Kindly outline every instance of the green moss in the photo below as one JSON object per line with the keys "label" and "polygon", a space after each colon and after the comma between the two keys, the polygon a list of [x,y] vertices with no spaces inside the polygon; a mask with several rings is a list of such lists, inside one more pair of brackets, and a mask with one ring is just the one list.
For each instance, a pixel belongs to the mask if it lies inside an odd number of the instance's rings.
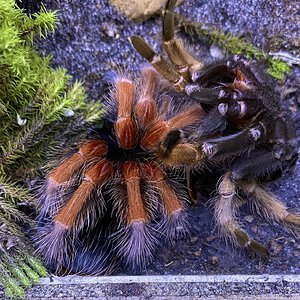
{"label": "green moss", "polygon": [[285,74],[290,72],[291,71],[291,67],[285,62],[279,59],[270,59],[269,62],[268,70],[269,74],[275,78],[280,80],[283,79]]}
{"label": "green moss", "polygon": [[33,283],[38,281],[39,277],[47,274],[46,270],[35,256],[31,245],[24,235],[22,229],[27,222],[28,226],[33,222],[19,209],[20,205],[34,206],[35,202],[24,183],[32,176],[38,175],[46,158],[52,155],[56,148],[71,140],[74,136],[83,132],[85,125],[98,119],[102,115],[100,103],[86,103],[84,89],[79,81],[71,85],[71,78],[63,68],[53,69],[49,67],[50,57],[42,57],[38,54],[33,45],[34,39],[44,37],[55,28],[56,12],[47,12],[43,6],[40,12],[31,16],[24,13],[22,9],[18,8],[13,0],[0,0],[0,144],[0,282],[5,286],[6,296],[11,297],[24,297],[24,288],[29,287]]}
{"label": "green moss", "polygon": [[266,61],[268,72],[270,75],[277,79],[283,79],[285,74],[290,73],[290,66],[285,62],[279,59],[273,59],[266,53],[252,44],[247,42],[245,38],[235,36],[229,33],[224,33],[223,31],[205,27],[201,23],[197,22],[192,22],[180,14],[175,14],[176,17],[180,25],[187,34],[194,38],[195,37],[208,40],[211,43],[216,43],[229,54],[244,54],[248,58],[252,57],[258,60],[262,59]]}

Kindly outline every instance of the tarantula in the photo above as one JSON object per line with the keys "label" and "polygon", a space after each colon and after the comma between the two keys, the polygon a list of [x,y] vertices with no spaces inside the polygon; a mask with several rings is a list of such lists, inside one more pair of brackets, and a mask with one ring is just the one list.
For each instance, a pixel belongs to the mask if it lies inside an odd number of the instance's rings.
{"label": "tarantula", "polygon": [[[49,173],[41,190],[40,201],[41,205],[39,213],[36,240],[37,249],[50,269],[57,273],[80,273],[97,274],[110,273],[119,260],[134,269],[140,269],[149,261],[162,238],[167,242],[185,234],[188,226],[186,218],[185,205],[187,197],[183,183],[173,180],[179,175],[170,173],[164,165],[163,160],[171,144],[173,148],[172,162],[178,166],[177,160],[182,165],[192,163],[181,158],[182,153],[193,152],[198,156],[195,146],[185,141],[179,142],[175,130],[193,131],[205,114],[200,105],[187,103],[176,107],[169,101],[168,84],[151,66],[142,70],[140,79],[132,79],[124,74],[116,77],[112,91],[108,98],[106,115],[104,125],[93,128],[87,140],[81,143],[77,152],[65,159]],[[171,135],[177,144],[172,144]],[[168,135],[168,145],[164,142]],[[193,158],[190,154],[188,160]]]}
{"label": "tarantula", "polygon": [[[136,50],[154,66],[158,72],[172,84],[177,91],[188,95],[190,99],[202,105],[207,114],[194,134],[189,138],[200,145],[199,154],[207,156],[209,162],[220,162],[224,172],[218,187],[219,195],[215,201],[215,218],[220,229],[225,236],[232,240],[234,244],[252,249],[258,254],[264,256],[268,254],[268,250],[250,237],[241,227],[236,218],[237,206],[236,202],[239,189],[249,197],[257,210],[267,218],[279,221],[298,229],[300,225],[300,217],[288,211],[286,206],[272,195],[259,186],[256,179],[283,169],[295,162],[297,155],[295,127],[289,114],[284,108],[279,93],[274,86],[274,81],[264,72],[263,68],[253,61],[238,55],[206,65],[189,54],[174,33],[174,8],[177,0],[168,0],[163,15],[163,47],[171,63],[156,53],[141,37],[135,36],[131,37],[131,41]],[[172,152],[169,148],[169,159],[172,160]],[[193,161],[194,166],[199,162]]]}
{"label": "tarantula", "polygon": [[[121,261],[135,269],[143,268],[152,257],[162,239],[170,241],[186,232],[187,226],[185,207],[187,196],[183,183],[173,180],[173,169],[196,169],[210,163],[218,163],[224,174],[218,186],[219,195],[214,202],[215,217],[222,233],[237,245],[249,248],[263,256],[268,255],[268,250],[250,237],[241,227],[236,217],[237,209],[237,193],[241,191],[249,197],[257,210],[268,218],[280,221],[296,229],[300,227],[300,216],[289,212],[284,204],[262,188],[256,181],[260,177],[286,167],[295,160],[296,152],[294,127],[288,114],[282,106],[278,92],[273,88],[273,82],[256,63],[238,56],[206,66],[187,53],[174,34],[174,16],[172,12],[176,1],[168,1],[164,15],[163,24],[164,46],[172,65],[159,56],[139,37],[132,37],[132,45],[156,67],[157,72],[150,68],[144,69],[140,80],[121,75],[116,80],[107,105],[108,109],[103,127],[93,129],[89,138],[80,145],[78,150],[63,161],[49,173],[43,186],[40,198],[41,206],[38,219],[38,232],[36,240],[38,251],[52,270],[62,273],[108,274]],[[170,87],[158,73],[172,83],[177,91],[174,100],[170,101]],[[178,106],[178,98],[188,99],[182,94],[187,94],[189,101]]]}

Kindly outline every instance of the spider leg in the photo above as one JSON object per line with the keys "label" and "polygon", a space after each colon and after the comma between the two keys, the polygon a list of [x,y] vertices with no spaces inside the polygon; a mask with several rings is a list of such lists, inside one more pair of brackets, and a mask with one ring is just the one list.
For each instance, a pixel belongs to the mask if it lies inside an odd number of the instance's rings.
{"label": "spider leg", "polygon": [[184,91],[184,89],[189,82],[192,82],[191,74],[195,73],[203,67],[203,64],[192,57],[185,49],[180,41],[176,37],[174,33],[174,15],[173,11],[176,3],[174,0],[168,0],[163,15],[163,46],[172,64],[170,64],[159,55],[145,42],[143,38],[136,36],[132,36],[130,39],[132,44],[139,54],[150,62],[162,76],[172,83],[175,88],[180,91]]}
{"label": "spider leg", "polygon": [[197,166],[202,166],[206,161],[206,156],[202,150],[201,146],[197,143],[179,143],[182,138],[182,132],[179,130],[173,130],[168,133],[163,141],[159,144],[158,148],[155,153],[158,160],[167,166],[177,168],[183,167],[187,169],[185,171],[189,197],[194,202],[192,203],[197,203],[196,196],[196,192],[191,182],[190,175],[190,168]]}
{"label": "spider leg", "polygon": [[170,60],[175,67],[176,71],[188,82],[192,82],[191,76],[194,72],[198,71],[203,68],[203,64],[199,61],[192,57],[186,50],[182,44],[180,40],[177,39],[174,30],[174,9],[176,4],[176,0],[168,0],[166,4],[165,9],[163,13],[163,46]]}
{"label": "spider leg", "polygon": [[237,181],[249,178],[258,178],[267,175],[269,175],[278,170],[282,170],[290,165],[290,161],[284,161],[276,159],[273,155],[271,151],[265,150],[253,150],[248,157],[244,157],[236,159],[232,166],[232,179]]}
{"label": "spider leg", "polygon": [[[231,59],[218,61],[210,64],[198,72],[193,72],[193,80],[194,84],[190,84],[185,87],[185,90],[187,94],[196,100],[201,103],[215,105],[219,103],[221,106],[220,113],[227,113],[229,118],[240,118],[248,116],[251,114],[253,115],[258,112],[260,108],[257,104],[261,103],[258,101],[252,101],[257,99],[257,89],[262,87],[261,86],[250,70],[250,67],[246,68],[247,60],[237,61],[235,59],[229,58]],[[239,112],[239,114],[237,115],[230,116],[234,107],[226,107],[229,99]],[[239,102],[238,104],[233,102]]]}
{"label": "spider leg", "polygon": [[68,230],[72,229],[76,224],[76,220],[84,205],[94,188],[102,184],[110,177],[113,172],[113,168],[111,164],[108,160],[104,159],[92,166],[83,173],[84,177],[82,182],[78,188],[59,213],[54,219],[54,222],[58,224]]}
{"label": "spider leg", "polygon": [[[203,130],[204,136],[209,136],[209,130],[204,127],[210,127],[213,129],[211,134],[215,134],[214,129],[220,128],[218,132],[222,132],[226,127],[228,120],[249,122],[251,119],[259,122],[258,118],[263,119],[261,114],[264,114],[264,108],[262,104],[255,97],[255,95],[251,95],[252,98],[246,98],[251,96],[246,94],[239,91],[239,96],[233,95],[233,98],[220,98],[219,104],[215,107],[209,112],[208,117],[203,120]],[[214,119],[210,121],[210,112]],[[205,124],[206,121],[209,124]]]}
{"label": "spider leg", "polygon": [[275,121],[273,129],[271,134],[272,136],[274,145],[272,150],[273,154],[276,159],[282,159],[288,161],[295,155],[296,149],[296,130],[293,123],[284,119],[284,116],[279,116]]}
{"label": "spider leg", "polygon": [[76,153],[71,156],[63,161],[60,165],[49,173],[46,180],[45,186],[45,190],[41,191],[41,208],[40,215],[44,215],[48,214],[52,215],[56,214],[58,210],[64,201],[64,197],[61,195],[65,193],[64,192],[68,193],[69,188],[73,185],[71,178],[87,163],[91,162],[93,159],[97,159],[105,156],[107,152],[107,145],[103,142],[99,140],[91,140],[81,145]]}
{"label": "spider leg", "polygon": [[[244,98],[240,97],[242,98],[236,101],[237,97],[234,97],[234,100],[231,100],[224,102],[219,103],[217,107],[219,114],[229,120],[248,120],[252,118],[254,119],[261,114],[264,113],[265,108],[263,106],[260,101],[258,101],[253,95],[253,98]],[[244,96],[246,97],[246,95],[242,95]]]}
{"label": "spider leg", "polygon": [[264,217],[270,220],[274,220],[277,222],[281,222],[291,229],[295,234],[300,235],[300,215],[290,212],[285,204],[276,198],[275,196],[268,192],[253,180],[245,180],[238,183],[241,189],[251,196],[252,196],[251,201],[257,211],[261,213]]}
{"label": "spider leg", "polygon": [[166,136],[163,140],[159,145],[158,156],[167,157],[169,157],[170,156],[172,151],[182,138],[183,137],[183,133],[182,130],[175,129],[168,132]]}
{"label": "spider leg", "polygon": [[133,147],[136,141],[136,136],[137,130],[134,122],[132,119],[133,106],[135,90],[134,84],[131,80],[124,78],[120,78],[115,81],[116,95],[116,99],[118,106],[118,111],[117,120],[114,126],[115,132],[118,139],[119,143],[123,149],[129,149]]}
{"label": "spider leg", "polygon": [[153,162],[143,164],[143,176],[156,187],[161,200],[165,217],[160,231],[164,232],[166,240],[170,242],[179,237],[184,236],[188,231],[189,226],[186,217],[186,213],[184,203],[180,199],[175,191],[166,180],[166,175],[161,169],[157,163]]}
{"label": "spider leg", "polygon": [[237,159],[233,165],[232,169],[231,178],[236,181],[243,191],[253,196],[253,200],[251,201],[257,210],[268,219],[272,219],[278,222],[282,222],[299,234],[300,224],[300,216],[288,211],[286,205],[277,199],[258,185],[253,178],[256,178],[266,174],[270,174],[278,169],[282,169],[288,166],[289,162],[276,159],[270,151],[264,150],[258,150],[251,153],[251,155],[247,158]]}
{"label": "spider leg", "polygon": [[207,156],[205,154],[202,150],[201,146],[196,143],[179,143],[171,150],[169,155],[165,155],[160,153],[159,150],[157,155],[159,160],[165,164],[171,167],[193,167],[203,165],[206,160]]}
{"label": "spider leg", "polygon": [[49,179],[56,182],[57,184],[61,184],[67,181],[76,172],[82,167],[84,163],[91,161],[92,159],[101,157],[105,156],[107,152],[107,148],[106,144],[99,140],[93,140],[85,143],[80,146],[78,152],[73,155],[65,160],[56,168],[52,171],[50,173],[47,177]]}
{"label": "spider leg", "polygon": [[173,117],[166,121],[162,121],[160,117],[152,126],[151,125],[145,133],[141,141],[141,146],[144,148],[153,148],[157,146],[165,137],[167,133],[173,130],[178,129],[194,124],[200,120],[204,117],[204,112],[202,108],[198,105],[194,105],[179,113]]}
{"label": "spider leg", "polygon": [[150,218],[147,214],[144,205],[141,192],[141,174],[139,164],[134,161],[127,161],[122,164],[122,172],[125,181],[127,194],[127,209],[126,226],[122,228],[111,237],[117,242],[118,254],[125,259],[126,265],[131,267],[134,270],[138,270],[145,267],[148,261],[152,259],[157,243],[158,245],[157,233],[150,223]]}
{"label": "spider leg", "polygon": [[258,125],[246,129],[240,132],[235,133],[231,135],[227,136],[210,139],[207,140],[203,143],[202,148],[205,154],[211,159],[215,159],[217,160],[225,158],[229,156],[238,155],[252,150],[255,148],[256,144],[260,142],[260,140],[264,139],[265,133],[265,129],[262,124],[258,123]]}
{"label": "spider leg", "polygon": [[226,82],[230,83],[233,82],[236,76],[233,69],[231,68],[229,64],[229,60],[221,60],[213,62],[207,65],[197,73],[193,74],[193,82],[199,84],[200,86],[207,87],[212,84],[218,86],[218,82],[226,83]]}
{"label": "spider leg", "polygon": [[138,121],[144,129],[151,124],[155,119],[157,115],[157,108],[155,100],[155,91],[159,86],[160,80],[160,76],[154,68],[150,67],[146,67],[141,70],[142,80],[142,85],[141,90],[142,92],[138,99],[134,109]]}
{"label": "spider leg", "polygon": [[[213,111],[215,119],[214,123],[223,122],[221,121],[227,119],[231,120],[244,119],[249,119],[259,113],[264,108],[260,102],[256,100],[256,96],[254,92],[246,92],[233,90],[231,85],[220,86],[207,88],[201,86],[197,84],[192,84],[186,86],[185,90],[188,95],[199,103],[209,105],[209,107],[213,105],[214,107],[209,111]],[[219,127],[212,124],[214,128],[215,127]]]}
{"label": "spider leg", "polygon": [[191,204],[195,205],[198,204],[198,196],[197,198],[198,193],[197,189],[193,181],[193,175],[191,170],[187,170],[185,171],[186,177],[187,186],[189,198],[191,200]]}
{"label": "spider leg", "polygon": [[201,85],[195,84],[190,84],[186,85],[185,90],[186,94],[198,102],[202,104],[206,104],[215,105],[223,101],[227,98],[229,98],[227,94],[224,91],[224,87],[222,86],[212,87],[208,88],[199,86]]}
{"label": "spider leg", "polygon": [[[102,160],[93,165],[85,171],[83,181],[60,211],[53,219],[53,224],[44,228],[43,236],[38,240],[38,253],[42,253],[46,263],[50,265],[55,262],[58,271],[68,262],[72,261],[73,257],[69,254],[75,252],[71,250],[74,246],[74,241],[78,232],[86,222],[91,223],[96,220],[90,220],[92,214],[85,210],[85,205],[88,201],[91,194],[95,187],[105,183],[113,173],[113,168],[110,162],[103,158]],[[82,214],[86,216],[83,218],[78,217]],[[104,205],[101,203],[95,203],[95,205]]]}
{"label": "spider leg", "polygon": [[212,136],[218,133],[222,133],[226,128],[228,123],[226,116],[221,115],[218,109],[218,107],[214,107],[216,108],[211,109],[207,115],[200,124],[199,128],[196,133],[195,136],[202,139],[208,137]]}
{"label": "spider leg", "polygon": [[259,256],[268,256],[269,252],[266,248],[256,241],[250,238],[246,232],[242,229],[236,218],[237,205],[235,200],[236,196],[236,186],[235,182],[231,178],[231,172],[227,172],[223,177],[218,187],[219,195],[215,201],[214,212],[217,223],[221,233],[227,238],[231,240],[233,244],[248,248],[255,252]]}
{"label": "spider leg", "polygon": [[130,40],[133,46],[139,54],[150,62],[157,71],[159,73],[166,79],[173,84],[174,87],[179,91],[183,91],[187,83],[183,76],[177,73],[174,67],[161,57],[160,55],[156,54],[154,50],[148,45],[144,39],[138,36],[131,36]]}
{"label": "spider leg", "polygon": [[138,163],[134,161],[127,161],[122,164],[122,173],[124,177],[126,185],[128,204],[127,224],[131,224],[134,222],[139,222],[148,223],[149,219],[144,208],[142,197],[140,190],[140,182],[141,178]]}
{"label": "spider leg", "polygon": [[[233,83],[227,88],[227,92],[232,91],[232,100],[218,105],[218,110],[220,114],[230,120],[247,119],[260,117],[256,121],[261,123],[265,127],[271,143],[273,144],[272,152],[275,158],[289,161],[295,153],[296,143],[296,132],[293,123],[286,113],[282,113],[282,106],[279,93],[272,89],[273,83],[259,67],[252,61],[239,56],[235,56],[228,60],[226,65],[235,75]],[[227,97],[224,90],[225,99]],[[221,96],[220,103],[222,101]]]}
{"label": "spider leg", "polygon": [[195,168],[195,166],[203,166],[206,161],[206,156],[203,152],[201,146],[197,143],[180,143],[170,149],[166,152],[164,148],[159,147],[159,149],[156,154],[157,154],[157,159],[165,165],[171,167],[177,168],[182,167],[186,168],[185,172],[186,176],[187,186],[189,195],[191,200],[195,203],[197,202],[196,197],[196,192],[190,178],[190,168]]}
{"label": "spider leg", "polygon": [[206,156],[202,150],[201,146],[197,143],[181,142],[182,136],[182,132],[179,130],[172,130],[167,133],[165,138],[159,143],[158,147],[155,152],[157,159],[165,165],[172,167],[192,167],[203,164],[206,159]]}

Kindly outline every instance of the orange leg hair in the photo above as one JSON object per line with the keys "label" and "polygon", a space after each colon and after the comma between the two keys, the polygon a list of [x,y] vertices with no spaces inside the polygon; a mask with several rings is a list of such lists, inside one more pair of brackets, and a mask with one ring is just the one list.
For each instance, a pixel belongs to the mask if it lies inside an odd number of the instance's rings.
{"label": "orange leg hair", "polygon": [[169,216],[176,213],[183,209],[183,206],[180,201],[175,192],[170,186],[165,179],[167,177],[166,176],[157,163],[153,162],[148,162],[143,165],[143,170],[144,174],[143,175],[157,187],[164,207],[167,214]]}
{"label": "orange leg hair", "polygon": [[166,121],[159,120],[152,126],[147,130],[141,142],[142,147],[146,148],[152,148],[157,146],[163,139],[169,131],[176,129],[180,129],[186,126],[191,125],[199,121],[204,117],[205,113],[201,106],[197,105],[193,105],[188,109],[180,113],[174,117]]}
{"label": "orange leg hair", "polygon": [[145,67],[147,68],[142,69],[141,73],[142,77],[142,85],[141,89],[142,93],[139,98],[135,106],[135,113],[137,117],[139,123],[144,129],[153,122],[157,115],[157,108],[156,103],[154,98],[155,96],[155,91],[158,87],[160,80],[160,76],[158,72],[154,68],[150,67]]}
{"label": "orange leg hair", "polygon": [[48,175],[48,180],[50,179],[51,181],[57,183],[55,184],[60,184],[65,182],[74,175],[76,171],[80,169],[83,165],[85,163],[95,158],[101,158],[107,154],[107,147],[105,143],[96,139],[95,141],[89,141],[80,146],[78,152],[74,154],[70,157],[64,161]]}
{"label": "orange leg hair", "polygon": [[121,147],[125,149],[129,149],[133,147],[135,143],[136,137],[136,132],[137,130],[133,120],[132,119],[132,113],[135,90],[134,85],[132,81],[127,79],[121,78],[115,82],[116,92],[116,97],[118,105],[118,117],[116,122],[114,126],[117,138]]}
{"label": "orange leg hair", "polygon": [[125,161],[122,166],[122,172],[125,180],[127,191],[128,210],[127,221],[128,225],[129,225],[135,222],[141,221],[144,223],[148,223],[148,218],[145,211],[141,194],[140,187],[140,172],[139,167],[137,162],[133,161]]}
{"label": "orange leg hair", "polygon": [[75,223],[76,219],[88,198],[91,193],[95,187],[103,183],[110,177],[114,170],[111,164],[108,160],[104,159],[94,165],[87,170],[84,174],[84,178],[81,184],[59,213],[54,219],[55,223],[60,225],[66,229],[71,229]]}

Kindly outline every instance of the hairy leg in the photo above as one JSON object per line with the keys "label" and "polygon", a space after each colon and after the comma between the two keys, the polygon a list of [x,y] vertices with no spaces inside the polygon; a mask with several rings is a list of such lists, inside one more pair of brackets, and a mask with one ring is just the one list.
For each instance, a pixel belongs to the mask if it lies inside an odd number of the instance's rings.
{"label": "hairy leg", "polygon": [[236,212],[237,208],[236,201],[236,185],[231,178],[231,173],[227,172],[222,178],[218,189],[219,195],[215,201],[214,211],[216,220],[221,233],[227,238],[235,245],[248,248],[252,250],[259,256],[267,256],[269,253],[267,249],[256,241],[250,238],[246,232],[242,229],[239,223],[236,218]]}
{"label": "hairy leg", "polygon": [[273,195],[269,192],[264,189],[257,183],[253,180],[249,180],[247,181],[242,181],[238,184],[242,189],[244,191],[251,196],[251,202],[259,213],[269,220],[273,220],[277,222],[281,222],[298,235],[300,234],[300,215],[294,213],[289,211],[287,206]]}

